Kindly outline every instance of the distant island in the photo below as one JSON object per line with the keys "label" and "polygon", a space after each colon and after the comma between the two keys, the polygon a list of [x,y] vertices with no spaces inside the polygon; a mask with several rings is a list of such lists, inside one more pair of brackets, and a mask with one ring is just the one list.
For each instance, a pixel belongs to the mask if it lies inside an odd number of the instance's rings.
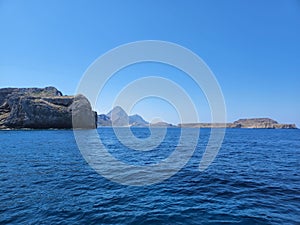
{"label": "distant island", "polygon": [[111,111],[106,114],[102,114],[98,115],[98,127],[106,126],[123,127],[129,127],[127,126],[134,127],[150,127],[148,126],[155,127],[177,127],[175,125],[161,121],[154,123],[150,123],[144,120],[143,117],[137,114],[129,116],[124,110],[121,106],[115,106]]}
{"label": "distant island", "polygon": [[184,128],[247,128],[268,129],[297,129],[296,125],[294,124],[281,124],[276,121],[269,118],[252,118],[250,119],[240,119],[232,123],[188,123],[180,124],[177,126]]}
{"label": "distant island", "polygon": [[186,123],[175,125],[165,122],[150,123],[144,120],[142,116],[136,114],[130,116],[119,106],[115,106],[110,112],[106,114],[102,114],[98,115],[98,127],[107,126],[114,126],[123,127],[127,126],[134,127],[170,127],[170,128],[174,127],[185,128],[249,128],[272,129],[297,129],[296,124],[281,124],[274,120],[267,118],[258,118],[244,119],[240,119],[232,123]]}
{"label": "distant island", "polygon": [[[68,129],[75,128],[94,129],[97,125],[97,113],[92,110],[90,103],[86,97],[82,95],[70,96],[63,96],[62,93],[53,87],[48,87],[44,88],[4,88],[0,89],[0,129],[22,129],[26,128],[31,129]],[[72,126],[75,120],[76,127]]]}
{"label": "distant island", "polygon": [[[119,106],[114,107],[111,111],[106,114],[97,115],[92,109],[90,103],[86,97],[82,95],[70,96],[65,96],[58,90],[54,87],[47,87],[45,88],[4,88],[0,89],[0,129],[70,129],[74,128],[93,129],[100,127],[142,127],[193,128],[250,128],[273,129],[297,129],[296,124],[281,124],[274,120],[266,118],[241,119],[231,123],[186,123],[175,125],[162,121],[150,123],[145,120],[139,115],[129,115]],[[73,125],[74,120],[76,125]]]}

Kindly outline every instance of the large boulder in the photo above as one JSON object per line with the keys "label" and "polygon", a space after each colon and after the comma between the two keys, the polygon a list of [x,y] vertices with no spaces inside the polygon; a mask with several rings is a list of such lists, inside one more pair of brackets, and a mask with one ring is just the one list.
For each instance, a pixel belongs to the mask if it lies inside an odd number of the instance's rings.
{"label": "large boulder", "polygon": [[62,96],[62,93],[53,87],[48,87],[44,88],[8,88],[0,89],[0,128],[17,129],[25,128],[38,129],[48,129],[52,128],[57,129],[85,128],[90,129],[96,128],[97,118],[96,113],[92,111],[90,103],[83,95],[71,96]]}
{"label": "large boulder", "polygon": [[73,103],[69,107],[72,112],[73,129],[74,128],[96,128],[97,126],[97,113],[93,111],[92,110],[90,103],[86,97],[82,95],[76,95],[74,98]]}

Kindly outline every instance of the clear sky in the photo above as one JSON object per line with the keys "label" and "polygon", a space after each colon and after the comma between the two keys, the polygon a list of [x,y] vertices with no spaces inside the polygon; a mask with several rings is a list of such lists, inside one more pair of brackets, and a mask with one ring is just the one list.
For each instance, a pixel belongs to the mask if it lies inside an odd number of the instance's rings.
{"label": "clear sky", "polygon": [[[174,42],[188,48],[200,56],[208,65],[214,73],[221,87],[226,101],[228,121],[246,117],[270,117],[283,123],[296,123],[300,128],[300,0],[294,0],[220,0],[194,1],[164,0],[160,1],[148,0],[75,1],[51,0],[0,0],[0,87],[34,87],[55,86],[65,94],[74,94],[78,83],[87,67],[97,58],[109,50],[125,43],[142,40],[161,40]],[[162,75],[179,83],[189,92],[197,107],[202,121],[209,120],[208,108],[203,95],[193,84],[175,69],[159,65],[148,65],[129,67],[113,77],[100,98],[96,110],[102,114],[110,109],[114,95],[127,83],[137,78],[148,75]],[[177,118],[171,106],[157,99],[146,99],[135,107],[132,113],[139,113],[149,120],[155,117],[161,117],[169,122],[178,123]]]}

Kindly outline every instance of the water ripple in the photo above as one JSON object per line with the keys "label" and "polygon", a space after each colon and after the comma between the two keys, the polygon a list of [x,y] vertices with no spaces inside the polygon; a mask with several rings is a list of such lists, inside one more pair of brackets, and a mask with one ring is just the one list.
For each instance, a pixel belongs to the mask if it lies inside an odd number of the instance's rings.
{"label": "water ripple", "polygon": [[[187,165],[175,175],[162,183],[150,186],[138,187],[123,186],[109,181],[102,177],[89,167],[82,157],[76,145],[72,131],[4,131],[0,133],[0,224],[299,224],[300,218],[300,179],[299,175],[300,163],[300,132],[296,130],[240,130],[228,129],[224,143],[216,159],[210,167],[202,173],[198,171],[198,165],[204,150],[209,136],[209,130],[203,130],[195,153]],[[118,142],[110,129],[99,129],[101,137],[114,156],[124,162],[145,165],[156,163],[168,156],[176,146],[177,129],[170,129],[164,143],[154,151],[145,152],[145,155],[127,149]],[[129,177],[136,175],[128,171],[122,171]],[[139,130],[134,133],[142,135]]]}

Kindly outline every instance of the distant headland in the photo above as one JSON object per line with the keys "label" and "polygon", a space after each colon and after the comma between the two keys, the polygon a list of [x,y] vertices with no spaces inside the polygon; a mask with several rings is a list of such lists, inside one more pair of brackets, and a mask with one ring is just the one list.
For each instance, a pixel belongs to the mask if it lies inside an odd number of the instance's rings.
{"label": "distant headland", "polygon": [[82,95],[70,96],[63,96],[61,92],[54,87],[48,87],[44,88],[4,88],[0,89],[0,129],[70,129],[74,128],[93,129],[100,127],[142,127],[195,128],[250,128],[273,129],[297,129],[296,124],[281,124],[274,120],[266,118],[241,119],[231,123],[186,123],[175,125],[162,121],[154,123],[150,123],[145,120],[139,115],[129,115],[119,106],[114,107],[111,111],[106,114],[97,115],[92,109],[90,103],[86,97]]}
{"label": "distant headland", "polygon": [[184,128],[247,128],[252,129],[250,128],[265,129],[297,129],[296,125],[294,124],[281,124],[276,121],[269,118],[253,118],[249,119],[240,119],[232,123],[224,123],[226,124],[220,123],[190,123],[180,124],[177,126]]}
{"label": "distant headland", "polygon": [[186,123],[175,125],[168,123],[163,121],[154,123],[150,123],[144,120],[142,116],[136,114],[130,116],[119,106],[115,106],[110,112],[106,114],[102,114],[98,115],[98,127],[105,126],[115,126],[122,127],[126,126],[135,127],[166,127],[193,128],[249,128],[272,129],[297,129],[296,124],[281,124],[274,120],[267,118],[240,119],[232,123]]}

